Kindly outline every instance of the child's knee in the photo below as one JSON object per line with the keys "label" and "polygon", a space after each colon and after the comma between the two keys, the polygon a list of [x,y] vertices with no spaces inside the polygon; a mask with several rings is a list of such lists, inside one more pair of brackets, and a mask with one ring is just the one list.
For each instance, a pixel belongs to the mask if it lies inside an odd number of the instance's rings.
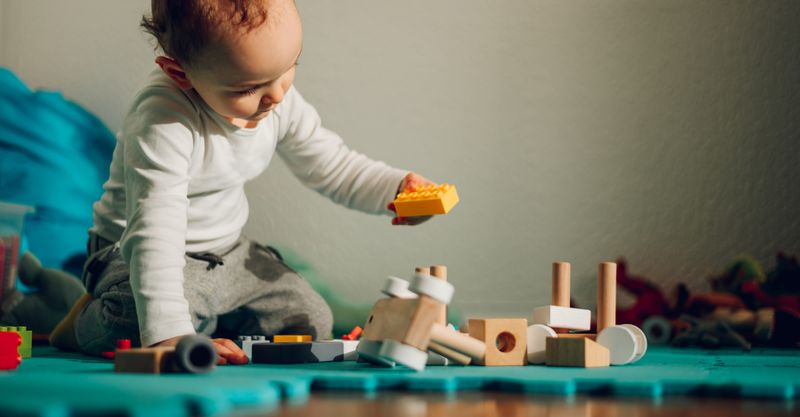
{"label": "child's knee", "polygon": [[134,301],[130,293],[125,294],[113,288],[91,300],[77,317],[75,323],[75,338],[81,350],[89,354],[98,355],[105,351],[113,351],[118,339],[130,339],[135,347],[139,345],[139,330]]}

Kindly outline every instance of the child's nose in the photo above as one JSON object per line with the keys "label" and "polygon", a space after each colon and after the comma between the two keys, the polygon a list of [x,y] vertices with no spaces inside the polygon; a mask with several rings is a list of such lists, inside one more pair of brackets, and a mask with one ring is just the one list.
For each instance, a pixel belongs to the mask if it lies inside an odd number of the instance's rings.
{"label": "child's nose", "polygon": [[284,89],[278,85],[271,85],[267,90],[265,94],[262,98],[262,101],[266,101],[270,104],[278,104],[283,100],[285,93]]}

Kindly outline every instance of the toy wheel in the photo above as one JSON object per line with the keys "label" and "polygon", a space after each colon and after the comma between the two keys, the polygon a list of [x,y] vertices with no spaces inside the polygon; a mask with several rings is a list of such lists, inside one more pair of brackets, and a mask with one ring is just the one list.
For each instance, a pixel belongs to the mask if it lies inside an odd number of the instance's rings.
{"label": "toy wheel", "polygon": [[546,360],[546,341],[548,337],[557,337],[557,333],[550,327],[542,324],[535,324],[528,327],[527,332],[527,352],[528,362],[532,364],[544,364]]}
{"label": "toy wheel", "polygon": [[613,365],[622,365],[632,363],[641,358],[646,350],[646,340],[643,333],[636,326],[630,325],[617,325],[605,328],[597,337],[597,342],[609,349],[610,353],[610,363]]}
{"label": "toy wheel", "polygon": [[382,357],[380,354],[383,342],[366,340],[361,340],[358,345],[357,352],[359,362],[368,362],[379,366],[388,367],[394,367],[395,363]]}
{"label": "toy wheel", "polygon": [[673,333],[672,325],[668,320],[661,316],[653,316],[643,321],[642,328],[648,342],[659,345],[668,343],[672,339]]}
{"label": "toy wheel", "polygon": [[201,335],[188,335],[180,339],[175,347],[174,356],[174,366],[181,371],[194,374],[205,373],[209,372],[215,367],[217,356],[216,350],[212,342],[208,337]]}
{"label": "toy wheel", "polygon": [[417,371],[424,371],[428,358],[427,352],[422,351],[416,348],[391,339],[387,339],[383,343],[378,354],[383,358],[388,359]]}
{"label": "toy wheel", "polygon": [[381,291],[388,296],[398,298],[417,298],[417,295],[408,289],[409,285],[408,281],[395,277],[389,276],[386,281]]}
{"label": "toy wheel", "polygon": [[419,295],[424,295],[434,299],[444,304],[449,304],[452,298],[454,291],[454,287],[449,283],[443,280],[438,279],[429,275],[415,274],[414,279],[409,289],[413,292]]}
{"label": "toy wheel", "polygon": [[633,359],[630,363],[634,363],[641,359],[645,354],[647,350],[648,344],[647,338],[643,331],[635,325],[631,324],[623,324],[622,326],[626,328],[632,332],[637,340],[636,345],[637,349],[635,355]]}

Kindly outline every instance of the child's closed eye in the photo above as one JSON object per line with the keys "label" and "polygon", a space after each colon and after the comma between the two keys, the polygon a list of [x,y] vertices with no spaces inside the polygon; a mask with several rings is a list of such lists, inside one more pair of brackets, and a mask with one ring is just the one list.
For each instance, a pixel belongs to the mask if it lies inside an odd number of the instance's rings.
{"label": "child's closed eye", "polygon": [[244,96],[254,95],[258,90],[257,88],[248,88],[250,89],[235,92],[235,94],[239,95]]}

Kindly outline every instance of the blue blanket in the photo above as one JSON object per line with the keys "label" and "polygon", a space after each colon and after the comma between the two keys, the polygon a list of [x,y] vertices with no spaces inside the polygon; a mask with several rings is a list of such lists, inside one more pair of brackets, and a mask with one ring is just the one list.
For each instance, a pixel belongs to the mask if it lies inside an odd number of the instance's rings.
{"label": "blue blanket", "polygon": [[65,99],[60,93],[48,91],[32,91],[11,71],[0,67],[0,200],[35,206],[37,212],[26,219],[23,235],[27,238],[28,248],[40,258],[45,266],[61,268],[80,274],[80,257],[84,255],[87,230],[92,224],[92,204],[102,193],[102,184],[106,179],[115,141],[114,135],[99,119],[75,103]]}

